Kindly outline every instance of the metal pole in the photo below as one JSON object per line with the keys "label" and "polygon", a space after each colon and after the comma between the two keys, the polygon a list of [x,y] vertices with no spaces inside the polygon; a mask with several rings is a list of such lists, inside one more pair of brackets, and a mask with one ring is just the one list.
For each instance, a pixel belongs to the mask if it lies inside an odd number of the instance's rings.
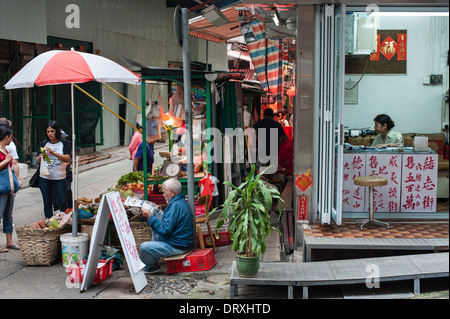
{"label": "metal pole", "polygon": [[142,107],[142,129],[143,151],[143,161],[144,183],[144,200],[148,200],[148,186],[147,169],[148,171],[147,164],[147,149],[146,134],[147,130],[146,119],[146,100],[145,102],[146,94],[146,86],[144,78],[141,83],[141,87]]}
{"label": "metal pole", "polygon": [[[182,8],[181,11],[182,38],[183,56],[183,68],[184,90],[185,114],[186,138],[187,169],[188,202],[192,212],[195,216],[195,205],[194,182],[193,152],[192,118],[191,91],[190,57],[189,38],[188,10],[187,8]],[[195,225],[195,218],[194,223]]]}
{"label": "metal pole", "polygon": [[[216,93],[216,85],[215,81],[211,81],[211,89],[210,93],[211,99],[210,98],[211,104],[211,115],[210,113],[211,119],[211,127],[214,128],[218,128],[217,121],[217,114]],[[219,170],[218,163],[217,161],[213,161],[212,170],[212,175],[217,177],[220,178],[219,175]],[[219,142],[216,137],[212,142],[211,145],[213,145],[214,151],[217,152],[219,146],[220,148]],[[214,199],[214,207],[220,206],[219,205],[219,196],[215,196]]]}
{"label": "metal pole", "polygon": [[[78,177],[78,173],[79,172],[75,171],[75,183],[72,183],[72,192],[73,196],[72,217],[72,237],[77,237],[78,230],[77,211],[77,197],[74,195],[77,195],[78,185],[76,182]],[[75,156],[75,122],[74,117],[75,119],[74,106],[74,86],[72,82],[71,85],[71,102],[72,124],[72,156],[71,161],[72,159],[72,165],[76,164],[74,160]]]}

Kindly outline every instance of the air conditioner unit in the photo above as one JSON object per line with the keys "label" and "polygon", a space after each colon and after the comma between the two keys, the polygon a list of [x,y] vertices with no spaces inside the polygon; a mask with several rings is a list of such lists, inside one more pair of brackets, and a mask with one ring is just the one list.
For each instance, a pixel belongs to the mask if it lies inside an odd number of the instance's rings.
{"label": "air conditioner unit", "polygon": [[377,21],[378,17],[368,16],[364,13],[352,13],[346,15],[345,51],[347,55],[369,55],[377,51]]}
{"label": "air conditioner unit", "polygon": [[201,12],[205,19],[206,19],[212,24],[217,27],[221,26],[229,22],[228,18],[213,4],[206,8],[201,11]]}

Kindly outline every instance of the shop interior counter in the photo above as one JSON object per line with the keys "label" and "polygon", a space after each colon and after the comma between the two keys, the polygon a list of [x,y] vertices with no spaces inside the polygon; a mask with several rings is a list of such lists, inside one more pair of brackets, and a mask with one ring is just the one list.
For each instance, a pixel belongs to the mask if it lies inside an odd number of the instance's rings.
{"label": "shop interior counter", "polygon": [[[438,159],[438,155],[434,150],[422,151],[414,151],[412,147],[407,147],[401,151],[396,148],[383,148],[379,149],[371,147],[347,146],[344,150],[342,208],[343,212],[367,212],[369,204],[367,188],[355,185],[353,181],[355,177],[362,176],[376,175],[385,177],[388,181],[388,185],[374,188],[374,211],[388,213],[410,213],[414,212],[427,213],[436,212]],[[396,214],[392,217],[400,217]]]}

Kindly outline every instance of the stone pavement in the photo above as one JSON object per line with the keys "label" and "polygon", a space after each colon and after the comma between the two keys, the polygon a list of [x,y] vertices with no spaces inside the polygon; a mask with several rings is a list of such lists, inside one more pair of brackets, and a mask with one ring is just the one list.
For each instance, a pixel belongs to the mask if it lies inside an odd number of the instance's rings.
{"label": "stone pavement", "polygon": [[[0,297],[6,299],[52,299],[56,298],[71,299],[146,299],[150,298],[163,299],[229,299],[229,276],[231,264],[235,259],[235,254],[231,249],[231,245],[217,246],[215,257],[217,263],[208,271],[188,272],[172,274],[166,274],[167,265],[166,261],[161,261],[161,272],[157,274],[147,275],[148,286],[138,295],[135,291],[127,266],[122,265],[120,270],[114,271],[111,277],[97,285],[93,285],[85,292],[81,293],[78,287],[67,280],[68,276],[61,262],[49,267],[24,267],[20,251],[11,250],[7,253],[0,255]],[[264,261],[279,261],[279,234],[273,231],[268,240]],[[246,296],[244,288],[240,298],[254,298],[254,293]],[[260,298],[269,298],[266,294]],[[280,298],[280,295],[276,295],[272,298]]]}
{"label": "stone pavement", "polygon": [[[86,292],[80,293],[79,287],[69,282],[67,273],[61,262],[49,267],[28,267],[23,264],[21,251],[11,250],[7,253],[0,254],[0,299],[52,299],[56,298],[71,299],[139,299],[155,298],[160,299],[229,299],[229,274],[231,265],[235,258],[235,254],[231,249],[231,245],[217,246],[215,257],[217,264],[209,271],[190,272],[171,274],[166,273],[166,261],[161,263],[162,272],[158,274],[147,275],[149,285],[141,292],[136,294],[128,269],[126,265],[122,265],[120,270],[114,271],[111,277],[97,285],[92,285]],[[97,153],[98,157],[102,159],[79,167],[80,179],[85,179],[95,180],[94,175],[102,169],[110,170],[119,164],[123,167],[129,166],[127,147],[117,147]],[[23,182],[24,187],[16,197],[14,216],[15,226],[21,226],[34,222],[42,218],[39,212],[21,219],[30,209],[30,205],[25,205],[26,198],[33,198],[33,205],[41,210],[42,202],[39,196],[39,190],[27,187],[29,179],[36,169],[29,168],[28,176]],[[278,233],[273,231],[267,243],[267,248],[264,261],[280,261]],[[103,190],[111,186],[111,180],[102,180],[88,185],[84,182],[87,186],[79,189],[79,197],[86,196],[92,198],[92,192]],[[157,145],[155,154],[164,149],[165,145]],[[4,235],[0,232],[0,243],[4,243]],[[17,240],[16,232],[12,237]],[[300,255],[296,260],[302,260]],[[111,179],[118,180],[117,176]],[[110,153],[110,157],[104,155]],[[159,160],[155,158],[155,163]]]}

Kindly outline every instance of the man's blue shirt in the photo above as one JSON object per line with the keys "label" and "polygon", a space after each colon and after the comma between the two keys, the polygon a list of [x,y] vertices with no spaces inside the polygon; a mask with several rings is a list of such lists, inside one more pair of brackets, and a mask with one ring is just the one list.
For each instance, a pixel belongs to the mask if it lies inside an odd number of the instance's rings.
{"label": "man's blue shirt", "polygon": [[193,245],[194,239],[194,232],[193,215],[183,193],[176,196],[170,200],[161,220],[159,220],[153,215],[150,216],[147,223],[155,233],[159,235],[159,241],[167,242],[172,246],[176,248],[187,248]]}

